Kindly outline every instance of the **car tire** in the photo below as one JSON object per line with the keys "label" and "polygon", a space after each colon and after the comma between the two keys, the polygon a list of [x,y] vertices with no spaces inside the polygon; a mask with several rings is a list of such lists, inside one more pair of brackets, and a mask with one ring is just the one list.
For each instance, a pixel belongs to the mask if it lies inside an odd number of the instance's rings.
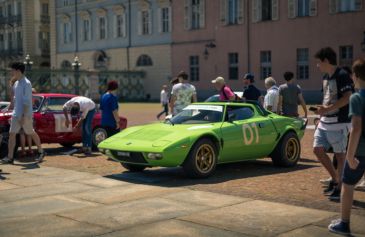
{"label": "car tire", "polygon": [[213,141],[207,138],[204,138],[197,141],[189,152],[188,156],[182,166],[185,172],[189,177],[194,178],[205,178],[210,176],[215,170],[217,164],[218,154],[217,148]]}
{"label": "car tire", "polygon": [[92,133],[92,149],[94,150],[98,150],[97,145],[108,137],[108,135],[106,129],[101,127],[98,127],[94,129]]}
{"label": "car tire", "polygon": [[146,170],[146,166],[142,165],[132,164],[121,162],[121,165],[129,171],[132,172],[142,172],[145,168]]}
{"label": "car tire", "polygon": [[64,147],[69,148],[74,147],[72,146],[76,143],[60,143],[60,145],[62,145]]}
{"label": "car tire", "polygon": [[271,157],[274,165],[277,166],[287,167],[291,167],[296,165],[300,158],[301,150],[300,142],[297,136],[294,132],[288,132],[283,136],[273,152],[272,151]]}

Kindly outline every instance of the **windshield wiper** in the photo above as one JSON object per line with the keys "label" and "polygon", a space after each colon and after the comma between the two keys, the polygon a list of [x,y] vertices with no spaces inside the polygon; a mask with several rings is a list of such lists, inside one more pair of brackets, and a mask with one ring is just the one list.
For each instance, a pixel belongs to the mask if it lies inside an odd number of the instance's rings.
{"label": "windshield wiper", "polygon": [[167,117],[166,121],[170,123],[173,127],[174,125],[174,124],[169,117],[168,119]]}

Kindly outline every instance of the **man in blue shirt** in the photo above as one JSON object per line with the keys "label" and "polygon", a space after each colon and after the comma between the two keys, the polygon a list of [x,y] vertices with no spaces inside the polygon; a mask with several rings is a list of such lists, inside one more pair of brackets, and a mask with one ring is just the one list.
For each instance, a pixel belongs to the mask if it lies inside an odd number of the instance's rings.
{"label": "man in blue shirt", "polygon": [[41,146],[40,139],[38,135],[34,130],[33,125],[33,119],[32,96],[32,86],[30,81],[24,76],[25,67],[24,63],[16,62],[11,65],[11,74],[12,78],[16,81],[13,86],[14,96],[14,106],[9,133],[8,156],[3,159],[2,162],[3,163],[13,164],[14,160],[13,153],[15,146],[15,142],[16,134],[20,132],[21,127],[27,135],[31,136],[33,140],[36,144],[38,149],[38,154],[36,159],[39,163],[43,160],[44,156],[44,152]]}
{"label": "man in blue shirt", "polygon": [[243,78],[244,87],[242,99],[243,98],[247,100],[259,101],[261,104],[263,100],[263,98],[259,89],[256,88],[253,83],[254,83],[254,75],[250,73],[246,73]]}
{"label": "man in blue shirt", "polygon": [[107,87],[107,92],[101,96],[100,108],[102,117],[101,123],[102,127],[106,130],[107,134],[108,137],[112,136],[120,131],[120,126],[119,122],[120,120],[118,112],[119,107],[117,98],[115,95],[118,88],[118,83],[115,81],[109,81]]}

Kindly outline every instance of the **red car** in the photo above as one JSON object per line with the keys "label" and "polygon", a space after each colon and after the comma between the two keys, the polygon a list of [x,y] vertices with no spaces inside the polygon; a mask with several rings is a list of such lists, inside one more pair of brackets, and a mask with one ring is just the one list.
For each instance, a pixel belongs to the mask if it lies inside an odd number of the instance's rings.
{"label": "red car", "polygon": [[[40,94],[33,94],[33,108],[34,128],[40,138],[42,143],[58,143],[66,147],[70,147],[76,143],[80,143],[82,141],[81,128],[72,133],[72,129],[67,129],[64,125],[63,105],[69,100],[78,95],[66,94],[38,93]],[[9,127],[10,127],[9,121],[11,117],[11,112],[0,112],[0,158],[3,158],[7,153],[7,144]],[[107,137],[106,132],[101,126],[101,115],[100,111],[96,111],[92,124],[92,139],[94,148],[103,140]],[[127,119],[123,117],[120,117],[120,128],[123,129],[127,127]],[[79,116],[72,116],[72,123],[74,127]]]}

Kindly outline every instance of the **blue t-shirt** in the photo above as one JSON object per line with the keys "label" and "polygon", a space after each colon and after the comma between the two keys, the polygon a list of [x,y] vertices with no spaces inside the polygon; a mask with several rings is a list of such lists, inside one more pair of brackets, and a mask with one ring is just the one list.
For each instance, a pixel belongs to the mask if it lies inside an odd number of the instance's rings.
{"label": "blue t-shirt", "polygon": [[116,122],[114,118],[113,113],[114,110],[118,110],[118,102],[116,96],[110,93],[106,93],[102,95],[100,104],[100,108],[102,111],[102,117],[101,124],[102,126],[106,126],[114,128],[116,128]]}
{"label": "blue t-shirt", "polygon": [[261,93],[254,85],[250,84],[247,88],[244,88],[243,92],[243,96],[241,97],[243,97],[247,100],[252,100],[257,101],[261,95]]}

